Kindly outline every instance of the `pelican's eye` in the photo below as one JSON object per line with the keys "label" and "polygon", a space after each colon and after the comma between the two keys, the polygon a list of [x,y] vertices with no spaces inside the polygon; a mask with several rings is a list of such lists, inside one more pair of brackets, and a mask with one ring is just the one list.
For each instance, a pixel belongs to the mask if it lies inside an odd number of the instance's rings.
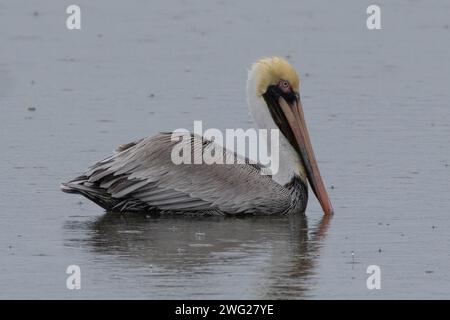
{"label": "pelican's eye", "polygon": [[280,88],[283,93],[289,93],[291,92],[291,88],[289,82],[285,80],[281,80],[278,84],[279,90]]}

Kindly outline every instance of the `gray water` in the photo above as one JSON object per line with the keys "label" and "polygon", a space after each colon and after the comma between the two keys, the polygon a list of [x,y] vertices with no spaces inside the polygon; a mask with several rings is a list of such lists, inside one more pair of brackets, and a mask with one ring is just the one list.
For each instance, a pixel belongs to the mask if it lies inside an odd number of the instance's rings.
{"label": "gray water", "polygon": [[[47,1],[1,0],[0,5],[0,173],[0,298],[190,298],[194,299],[219,298],[361,298],[365,299],[424,298],[450,298],[450,89],[450,3],[446,1],[380,1],[382,29],[369,31],[366,26],[368,1],[348,1],[338,6],[335,1],[257,1],[137,1],[120,2],[76,0],[81,9],[82,30],[68,30],[65,25],[67,1]],[[268,55],[286,55],[302,76],[301,95],[314,149],[336,213],[332,218],[323,218],[318,202],[311,197],[305,217],[241,218],[149,218],[142,216],[109,215],[84,198],[59,192],[59,184],[77,175],[93,163],[108,156],[117,145],[161,131],[192,127],[194,120],[203,120],[204,128],[251,128],[245,97],[246,68],[256,59]],[[66,289],[66,267],[75,264],[81,267],[81,290]],[[366,285],[368,265],[378,265],[381,270],[381,290],[369,290]]]}

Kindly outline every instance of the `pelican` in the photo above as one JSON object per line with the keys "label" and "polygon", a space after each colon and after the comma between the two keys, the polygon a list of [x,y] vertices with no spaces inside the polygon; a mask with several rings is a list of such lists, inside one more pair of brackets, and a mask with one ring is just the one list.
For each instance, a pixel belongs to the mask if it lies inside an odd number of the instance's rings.
{"label": "pelican", "polygon": [[[183,214],[204,215],[249,215],[305,213],[308,199],[308,181],[325,214],[333,214],[333,209],[318,168],[306,125],[299,93],[300,79],[294,68],[284,59],[279,57],[262,58],[254,63],[249,70],[247,84],[247,100],[250,111],[257,128],[272,129],[279,129],[281,133],[279,137],[279,170],[271,175],[262,175],[263,165],[246,162],[238,164],[174,164],[171,160],[171,150],[177,142],[171,139],[171,133],[162,133],[120,146],[116,150],[115,154],[93,165],[82,175],[60,186],[62,191],[82,195],[109,211]],[[191,145],[193,149],[210,147],[214,142],[203,138],[199,144],[192,134]],[[222,148],[225,156],[240,157],[235,152]]]}

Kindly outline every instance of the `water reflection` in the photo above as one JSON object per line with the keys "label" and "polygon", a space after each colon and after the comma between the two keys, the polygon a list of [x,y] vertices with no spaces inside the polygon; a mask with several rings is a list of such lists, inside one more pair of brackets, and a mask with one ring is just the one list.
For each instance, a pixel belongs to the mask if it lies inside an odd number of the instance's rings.
{"label": "water reflection", "polygon": [[[96,220],[88,222],[70,221],[66,222],[65,228],[68,233],[66,246],[87,248],[88,252],[94,255],[96,260],[105,262],[105,268],[110,267],[112,260],[116,265],[115,273],[122,271],[129,273],[133,270],[141,276],[147,274],[139,283],[167,289],[167,292],[172,298],[177,290],[171,287],[183,288],[183,294],[175,297],[181,298],[194,297],[199,293],[212,292],[209,297],[232,298],[239,298],[239,287],[226,285],[235,281],[254,298],[299,298],[305,295],[315,274],[314,270],[321,245],[330,221],[330,217],[324,217],[308,229],[308,218],[302,215],[285,217],[255,217],[241,218],[211,217],[204,218],[178,217],[150,218],[140,215],[105,214]],[[215,287],[210,286],[210,282],[215,283]],[[160,290],[160,294],[164,294],[164,290]],[[233,291],[238,295],[231,295]]]}

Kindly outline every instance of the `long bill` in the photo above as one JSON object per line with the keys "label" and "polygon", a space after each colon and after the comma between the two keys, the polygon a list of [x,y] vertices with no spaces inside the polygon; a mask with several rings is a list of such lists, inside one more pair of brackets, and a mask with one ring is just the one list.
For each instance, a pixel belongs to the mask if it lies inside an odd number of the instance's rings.
{"label": "long bill", "polygon": [[289,126],[291,129],[299,148],[300,152],[306,171],[308,180],[314,193],[318,200],[325,214],[332,214],[333,210],[332,205],[328,196],[325,186],[321,177],[319,169],[313,150],[306,124],[301,103],[299,98],[290,104],[289,104],[281,97],[279,97],[278,103],[285,116]]}

